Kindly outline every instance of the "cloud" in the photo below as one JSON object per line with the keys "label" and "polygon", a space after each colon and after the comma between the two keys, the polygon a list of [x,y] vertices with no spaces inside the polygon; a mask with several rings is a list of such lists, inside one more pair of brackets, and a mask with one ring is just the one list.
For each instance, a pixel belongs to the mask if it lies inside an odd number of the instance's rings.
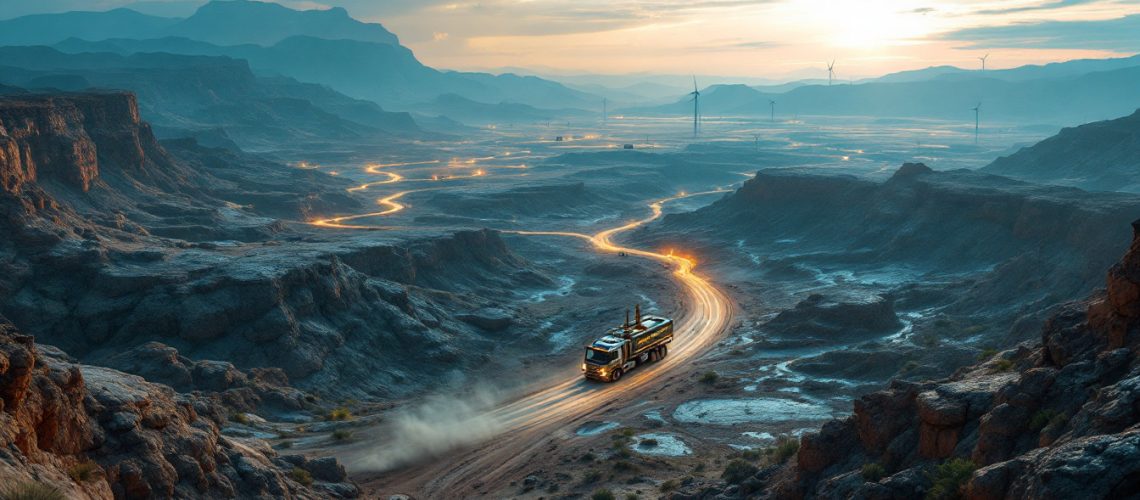
{"label": "cloud", "polygon": [[1107,50],[1122,52],[1133,52],[1140,51],[1140,13],[1119,18],[1104,20],[1069,21],[1051,21],[970,28],[950,32],[943,35],[943,39],[966,42],[966,48],[988,49],[1003,48],[1068,49]]}
{"label": "cloud", "polygon": [[445,41],[449,38],[449,34],[445,32],[434,32],[432,37],[434,41],[440,42]]}
{"label": "cloud", "polygon": [[1002,15],[1037,11],[1058,9],[1085,4],[1102,3],[1102,0],[1055,0],[1029,5],[1022,5],[1005,8],[989,9],[977,11],[974,14],[985,15]]}

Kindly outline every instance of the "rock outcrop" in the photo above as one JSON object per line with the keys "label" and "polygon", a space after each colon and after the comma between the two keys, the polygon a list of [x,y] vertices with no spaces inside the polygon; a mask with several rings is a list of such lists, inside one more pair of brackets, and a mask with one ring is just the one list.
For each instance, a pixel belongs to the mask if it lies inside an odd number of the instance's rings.
{"label": "rock outcrop", "polygon": [[1089,190],[1140,192],[1140,183],[1135,175],[1140,167],[1140,110],[1128,116],[1062,129],[1059,133],[1032,146],[1023,148],[1011,155],[999,158],[981,170],[988,172],[1036,182],[1078,187]]}
{"label": "rock outcrop", "polygon": [[[803,435],[796,460],[778,473],[755,479],[747,496],[779,498],[915,498],[940,487],[940,492],[975,499],[1028,498],[1124,498],[1140,494],[1140,223],[1136,221],[1131,249],[1108,273],[1106,290],[1081,303],[1071,303],[1044,325],[1039,343],[1026,343],[959,372],[947,380],[918,383],[896,381],[886,390],[857,399],[852,416],[827,423],[817,432]],[[950,467],[959,470],[958,481],[939,476]],[[864,474],[867,465],[876,464],[885,474]]]}
{"label": "rock outcrop", "polygon": [[[111,369],[75,364],[54,348],[36,345],[32,337],[20,334],[6,319],[0,318],[0,482],[8,486],[34,481],[54,487],[69,498],[324,498],[357,495],[357,489],[338,470],[336,462],[318,464],[293,457],[280,457],[263,442],[222,436],[219,430],[225,416],[222,407],[205,398],[175,392],[168,387]],[[295,474],[298,467],[307,471],[334,471],[326,473]]]}

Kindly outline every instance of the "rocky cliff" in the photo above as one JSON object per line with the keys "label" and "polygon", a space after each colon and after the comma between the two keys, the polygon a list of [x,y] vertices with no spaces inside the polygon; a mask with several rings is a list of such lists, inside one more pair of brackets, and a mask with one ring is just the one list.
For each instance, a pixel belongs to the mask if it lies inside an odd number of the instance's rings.
{"label": "rocky cliff", "polygon": [[357,491],[334,461],[311,461],[298,457],[280,457],[261,441],[223,436],[219,432],[226,411],[214,402],[196,395],[179,394],[166,387],[114,370],[77,364],[55,348],[39,346],[0,316],[0,483],[4,494],[37,483],[68,498],[142,499],[147,498],[321,498],[355,496]]}
{"label": "rocky cliff", "polygon": [[765,498],[953,498],[990,499],[1013,498],[1130,498],[1140,494],[1140,356],[1140,223],[1133,223],[1134,240],[1125,257],[1108,271],[1107,287],[1087,300],[1068,305],[1044,325],[1039,340],[995,355],[944,380],[916,383],[896,381],[887,390],[866,395],[855,402],[853,415],[825,424],[819,431],[802,436],[797,457],[787,466],[772,466],[720,495]]}
{"label": "rocky cliff", "polygon": [[1058,134],[1029,147],[1024,148],[1011,155],[999,158],[981,170],[988,172],[1038,182],[1079,187],[1090,190],[1140,192],[1140,182],[1137,177],[1140,167],[1140,110],[1129,116],[1062,129]]}

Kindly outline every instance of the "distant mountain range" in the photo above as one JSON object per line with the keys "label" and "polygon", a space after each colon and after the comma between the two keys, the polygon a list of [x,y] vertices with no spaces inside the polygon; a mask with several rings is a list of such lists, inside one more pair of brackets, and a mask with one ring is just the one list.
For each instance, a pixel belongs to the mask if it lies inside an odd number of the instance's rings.
{"label": "distant mountain range", "polygon": [[[770,113],[769,101],[775,100],[777,119],[797,115],[838,115],[892,117],[922,117],[973,121],[973,108],[981,103],[982,122],[1029,122],[1062,125],[1116,117],[1140,107],[1140,92],[1135,92],[1140,78],[1140,58],[1130,58],[1071,62],[987,72],[959,70],[945,67],[888,75],[883,78],[856,84],[804,85],[782,92],[764,92],[745,85],[719,85],[703,89],[700,102],[702,114],[729,116],[766,116]],[[627,109],[626,114],[673,115],[691,114],[693,105],[687,96],[665,105]]]}
{"label": "distant mountain range", "polygon": [[1140,110],[1128,116],[1064,129],[1058,134],[1008,156],[1000,158],[981,170],[987,172],[1035,182],[1073,186],[1087,190],[1120,191],[1140,193]]}
{"label": "distant mountain range", "polygon": [[[409,114],[388,112],[373,102],[351,98],[320,85],[307,84],[285,77],[257,77],[245,61],[224,57],[179,55],[164,53],[135,54],[127,56],[111,53],[66,54],[47,47],[0,47],[0,81],[10,87],[38,90],[56,89],[76,92],[90,87],[126,89],[137,93],[143,117],[154,124],[162,136],[215,136],[219,130],[246,148],[261,148],[284,144],[295,145],[315,141],[360,139],[382,134],[413,135],[421,132]],[[11,88],[6,93],[19,92]]]}
{"label": "distant mountain range", "polygon": [[50,45],[68,53],[111,52],[123,55],[156,52],[190,55],[224,56],[247,60],[254,71],[262,75],[282,75],[306,82],[326,85],[350,96],[373,101],[391,109],[401,109],[451,93],[474,101],[491,104],[510,102],[550,109],[577,108],[601,108],[601,98],[537,77],[441,71],[423,65],[410,50],[399,44],[398,38],[379,24],[358,22],[342,9],[296,11],[278,4],[244,0],[228,1],[217,0],[204,5],[187,19],[159,18],[124,9],[98,13],[88,12],[28,16],[0,22],[0,45]]}

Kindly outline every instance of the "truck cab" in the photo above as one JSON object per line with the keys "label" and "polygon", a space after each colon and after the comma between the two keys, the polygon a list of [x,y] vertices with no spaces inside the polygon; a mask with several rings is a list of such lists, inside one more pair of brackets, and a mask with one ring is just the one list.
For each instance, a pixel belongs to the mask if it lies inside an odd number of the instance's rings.
{"label": "truck cab", "polygon": [[638,304],[635,320],[631,322],[627,310],[626,321],[619,327],[611,329],[604,335],[586,347],[582,370],[586,378],[613,383],[618,380],[627,372],[642,364],[650,363],[664,358],[667,354],[667,344],[671,342],[673,337],[673,320],[664,317],[653,315],[642,316]]}

